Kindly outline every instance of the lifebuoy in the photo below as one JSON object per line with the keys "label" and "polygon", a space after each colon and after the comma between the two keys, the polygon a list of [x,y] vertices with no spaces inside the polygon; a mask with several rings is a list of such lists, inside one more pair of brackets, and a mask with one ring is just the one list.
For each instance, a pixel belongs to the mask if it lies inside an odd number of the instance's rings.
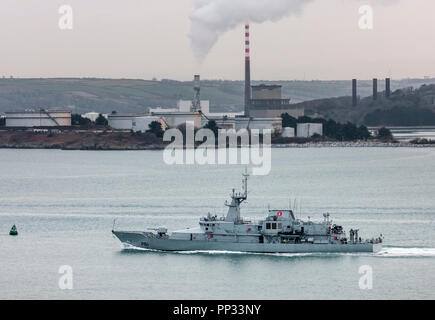
{"label": "lifebuoy", "polygon": [[281,217],[283,215],[282,211],[279,211],[277,214],[277,216]]}

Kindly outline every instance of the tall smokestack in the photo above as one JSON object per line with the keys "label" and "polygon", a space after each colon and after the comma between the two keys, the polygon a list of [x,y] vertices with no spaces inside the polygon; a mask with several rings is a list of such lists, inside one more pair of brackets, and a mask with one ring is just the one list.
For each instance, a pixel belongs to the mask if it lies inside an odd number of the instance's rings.
{"label": "tall smokestack", "polygon": [[373,100],[377,100],[378,96],[378,79],[374,78],[373,81]]}
{"label": "tall smokestack", "polygon": [[251,89],[251,84],[250,63],[250,32],[249,34],[250,29],[249,24],[246,24],[245,27],[245,94],[244,109],[244,113],[246,117],[249,117],[250,113]]}
{"label": "tall smokestack", "polygon": [[391,93],[391,80],[390,78],[386,78],[386,97],[390,97]]}
{"label": "tall smokestack", "polygon": [[196,112],[200,110],[201,109],[200,90],[200,75],[195,75],[194,78],[194,94],[193,107],[193,111]]}
{"label": "tall smokestack", "polygon": [[354,107],[357,106],[357,79],[352,79],[352,103]]}

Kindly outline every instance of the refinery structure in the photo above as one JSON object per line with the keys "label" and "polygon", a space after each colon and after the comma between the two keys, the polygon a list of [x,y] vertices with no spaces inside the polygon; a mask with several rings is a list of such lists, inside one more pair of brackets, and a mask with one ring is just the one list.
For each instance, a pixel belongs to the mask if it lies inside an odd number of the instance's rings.
{"label": "refinery structure", "polygon": [[207,123],[212,120],[216,122],[217,126],[223,129],[231,129],[238,130],[245,129],[249,130],[254,129],[262,130],[269,129],[273,132],[281,133],[283,131],[281,114],[288,113],[292,116],[297,118],[304,115],[304,109],[290,104],[290,99],[282,99],[282,87],[278,85],[267,86],[267,85],[251,86],[250,32],[248,23],[245,27],[245,74],[244,111],[236,113],[213,113],[210,109],[210,101],[201,99],[200,75],[194,75],[194,93],[192,101],[179,101],[177,107],[172,109],[165,109],[161,108],[151,109],[145,114],[120,114],[116,113],[108,116],[109,124],[113,129],[126,129],[136,131],[144,131],[148,130],[148,125],[154,121],[158,121],[162,123],[164,128],[173,128],[184,124],[187,122],[193,123],[196,128],[202,127]]}

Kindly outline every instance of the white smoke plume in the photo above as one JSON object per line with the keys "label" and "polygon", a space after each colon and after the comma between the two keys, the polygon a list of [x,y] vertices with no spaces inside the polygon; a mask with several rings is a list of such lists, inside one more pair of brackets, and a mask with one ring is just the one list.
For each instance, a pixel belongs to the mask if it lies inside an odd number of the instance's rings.
{"label": "white smoke plume", "polygon": [[203,60],[222,34],[246,22],[261,23],[268,21],[277,21],[292,14],[300,13],[304,5],[313,0],[195,0],[194,12],[189,16],[192,23],[190,34],[191,44],[194,54],[198,61],[203,61]]}
{"label": "white smoke plume", "polygon": [[[195,0],[194,9],[190,16],[191,24],[191,30],[189,35],[194,55],[198,61],[202,62],[221,35],[247,22],[252,23],[262,23],[268,21],[277,21],[288,16],[300,14],[306,4],[314,0]],[[392,2],[397,2],[397,0],[371,0],[374,2],[385,4]]]}

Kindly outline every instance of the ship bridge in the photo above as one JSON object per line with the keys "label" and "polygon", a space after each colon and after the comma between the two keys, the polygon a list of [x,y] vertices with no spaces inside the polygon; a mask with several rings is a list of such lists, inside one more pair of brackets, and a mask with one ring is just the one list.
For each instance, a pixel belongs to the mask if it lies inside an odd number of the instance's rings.
{"label": "ship bridge", "polygon": [[270,220],[278,221],[289,220],[295,220],[295,218],[294,214],[292,210],[269,210],[269,214],[267,218],[268,222]]}

